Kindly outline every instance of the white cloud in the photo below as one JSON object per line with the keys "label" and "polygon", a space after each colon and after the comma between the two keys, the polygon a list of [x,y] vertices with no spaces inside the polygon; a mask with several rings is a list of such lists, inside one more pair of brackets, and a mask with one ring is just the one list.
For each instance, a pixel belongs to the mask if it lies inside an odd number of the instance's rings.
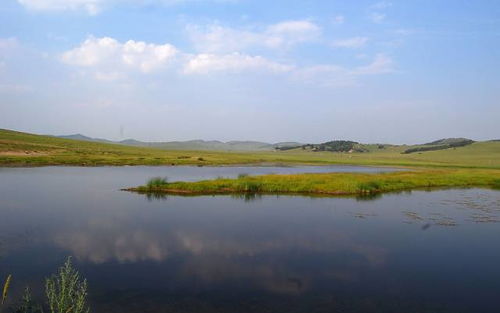
{"label": "white cloud", "polygon": [[366,65],[353,68],[349,68],[338,65],[319,65],[302,68],[295,70],[292,77],[296,80],[325,87],[346,87],[356,85],[358,81],[358,79],[364,76],[390,73],[394,71],[392,59],[382,54],[377,54],[372,62]]}
{"label": "white cloud", "polygon": [[405,36],[411,35],[415,33],[417,31],[413,29],[408,29],[400,28],[402,29],[397,29],[393,31],[393,33],[398,35]]}
{"label": "white cloud", "polygon": [[16,38],[10,37],[12,38],[0,38],[0,56],[4,54],[6,54],[19,46],[18,40]]}
{"label": "white cloud", "polygon": [[32,88],[26,85],[14,84],[1,84],[0,82],[0,93],[23,93],[27,92],[32,91]]}
{"label": "white cloud", "polygon": [[391,58],[383,54],[380,53],[376,55],[374,60],[370,64],[356,68],[353,72],[356,75],[369,75],[382,74],[389,73],[394,71],[393,66],[393,62]]}
{"label": "white cloud", "polygon": [[17,39],[18,38],[0,38],[0,71],[3,71],[7,66],[7,59],[8,59],[12,56],[17,54],[16,51],[19,47],[19,43]]}
{"label": "white cloud", "polygon": [[293,73],[293,78],[297,81],[303,82],[324,87],[344,87],[351,86],[355,84],[355,78],[349,71],[349,70],[341,66],[335,65],[317,65],[299,69]]}
{"label": "white cloud", "polygon": [[[360,76],[382,74],[392,72],[392,59],[382,54],[376,55],[373,61],[367,65],[351,68],[333,64],[323,64],[306,67],[302,67],[275,61],[259,55],[252,55],[239,52],[227,53],[208,53],[190,54],[179,51],[170,44],[160,45],[132,40],[122,43],[110,37],[96,38],[90,37],[77,47],[61,54],[61,61],[67,64],[86,69],[97,79],[103,81],[113,81],[128,77],[132,72],[150,73],[154,71],[163,71],[171,69],[179,74],[190,75],[202,74],[207,75],[215,73],[227,73],[232,74],[245,72],[249,73],[286,74],[294,80],[317,84],[321,86],[342,86],[353,85]],[[349,47],[358,46],[365,42],[364,38],[341,43],[341,46]],[[283,24],[274,31],[289,31],[288,26],[281,28]]]}
{"label": "white cloud", "polygon": [[385,9],[392,6],[392,3],[387,1],[382,1],[377,3],[376,3],[371,6],[370,8],[378,10]]}
{"label": "white cloud", "polygon": [[115,39],[109,37],[97,38],[91,37],[86,40],[78,47],[63,53],[61,59],[64,63],[77,66],[98,69],[99,71],[96,77],[106,80],[120,77],[120,72],[128,70],[134,70],[147,73],[160,69],[172,62],[178,52],[176,48],[169,44],[160,45],[131,40],[124,43],[120,43]]}
{"label": "white cloud", "polygon": [[193,25],[188,25],[187,30],[195,47],[200,51],[205,52],[234,52],[256,47],[273,49],[288,48],[298,44],[315,40],[319,37],[321,30],[319,26],[307,20],[295,20],[291,21],[286,21],[271,25],[262,30],[244,30],[225,27],[215,24],[204,27]]}
{"label": "white cloud", "polygon": [[332,21],[335,24],[340,25],[338,24],[343,24],[345,21],[345,17],[341,15],[338,15],[334,17]]}
{"label": "white cloud", "polygon": [[53,11],[76,10],[84,10],[93,15],[97,14],[101,10],[103,6],[106,1],[104,0],[16,0],[23,6],[30,10],[43,11]]}
{"label": "white cloud", "polygon": [[334,41],[333,44],[334,47],[347,48],[360,48],[364,46],[367,43],[368,39],[367,37],[351,37],[353,38],[348,38]]}
{"label": "white cloud", "polygon": [[386,16],[385,14],[377,12],[372,12],[369,17],[370,17],[371,21],[375,23],[381,23],[385,20]]}
{"label": "white cloud", "polygon": [[205,54],[200,54],[193,57],[189,60],[185,66],[184,71],[187,74],[206,74],[212,72],[231,72],[254,71],[264,71],[276,73],[292,71],[293,67],[291,66],[271,61],[261,56],[253,56],[237,53],[230,54],[223,55]]}
{"label": "white cloud", "polygon": [[38,11],[72,11],[83,10],[92,15],[96,15],[106,8],[118,5],[138,5],[142,6],[149,5],[172,5],[189,2],[196,2],[209,1],[217,3],[218,2],[233,2],[237,0],[16,0],[22,5],[29,10]]}
{"label": "white cloud", "polygon": [[386,19],[386,15],[383,11],[388,8],[392,6],[392,3],[387,1],[381,1],[370,6],[369,9],[370,9],[369,18],[373,23],[381,23]]}

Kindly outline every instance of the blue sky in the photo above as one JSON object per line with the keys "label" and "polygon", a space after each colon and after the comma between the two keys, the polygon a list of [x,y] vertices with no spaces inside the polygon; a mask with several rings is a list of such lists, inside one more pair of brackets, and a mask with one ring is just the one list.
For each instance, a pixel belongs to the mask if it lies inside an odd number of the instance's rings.
{"label": "blue sky", "polygon": [[416,143],[444,137],[467,137],[480,140],[500,138],[500,1],[421,0],[415,1],[290,1],[200,0],[1,0],[0,9],[0,127],[46,134],[82,133],[90,136],[114,139],[171,140],[205,139],[320,142],[335,139],[347,139],[368,142]]}

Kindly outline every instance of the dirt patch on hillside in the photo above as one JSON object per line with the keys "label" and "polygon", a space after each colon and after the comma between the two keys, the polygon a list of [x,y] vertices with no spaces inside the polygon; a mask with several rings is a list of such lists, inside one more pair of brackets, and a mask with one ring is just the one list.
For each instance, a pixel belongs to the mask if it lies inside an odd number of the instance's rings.
{"label": "dirt patch on hillside", "polygon": [[0,151],[0,156],[45,156],[50,154],[46,152],[32,151]]}

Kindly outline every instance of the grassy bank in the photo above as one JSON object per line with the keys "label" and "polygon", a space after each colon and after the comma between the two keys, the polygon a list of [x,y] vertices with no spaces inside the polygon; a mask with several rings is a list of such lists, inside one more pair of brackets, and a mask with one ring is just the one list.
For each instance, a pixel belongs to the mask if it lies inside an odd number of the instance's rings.
{"label": "grassy bank", "polygon": [[30,134],[6,130],[0,130],[0,166],[36,166],[59,165],[94,166],[113,165],[216,165],[257,164],[306,164],[315,165],[338,164],[389,166],[451,167],[500,169],[500,142],[479,142],[463,147],[453,149],[407,154],[401,153],[412,146],[388,146],[383,149],[377,149],[375,144],[368,152],[358,153],[321,152],[303,151],[299,149],[287,151],[263,152],[186,151],[166,150],[82,141]]}
{"label": "grassy bank", "polygon": [[406,190],[421,188],[446,187],[479,187],[500,188],[500,170],[458,169],[421,169],[412,171],[371,174],[355,173],[332,173],[312,174],[241,176],[236,179],[223,179],[207,180],[196,182],[170,182],[160,179],[153,179],[146,185],[127,190],[144,193],[197,194],[228,194],[251,193],[294,194],[357,195]]}

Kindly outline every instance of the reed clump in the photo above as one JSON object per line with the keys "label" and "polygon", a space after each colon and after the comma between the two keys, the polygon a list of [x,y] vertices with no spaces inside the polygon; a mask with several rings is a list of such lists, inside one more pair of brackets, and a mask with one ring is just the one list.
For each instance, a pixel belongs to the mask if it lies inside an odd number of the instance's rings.
{"label": "reed clump", "polygon": [[155,177],[150,179],[149,179],[146,185],[147,188],[151,191],[162,187],[168,184],[168,179],[165,177]]}

